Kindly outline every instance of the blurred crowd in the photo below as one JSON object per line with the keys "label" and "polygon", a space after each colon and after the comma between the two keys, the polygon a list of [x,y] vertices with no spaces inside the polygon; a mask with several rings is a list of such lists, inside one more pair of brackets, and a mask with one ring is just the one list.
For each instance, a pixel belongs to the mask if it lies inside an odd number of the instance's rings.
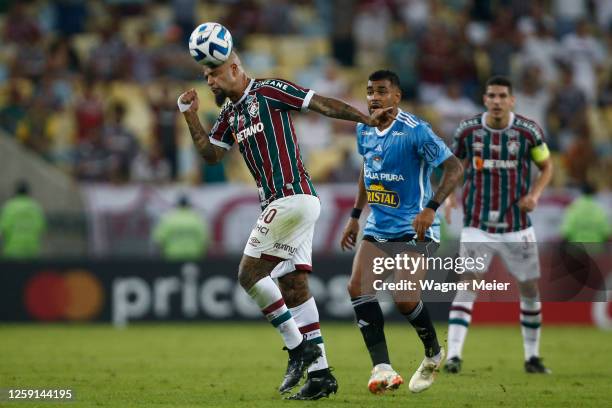
{"label": "blurred crowd", "polygon": [[[264,0],[170,1],[134,0],[81,1],[59,0],[54,1],[0,1],[0,129],[47,160],[83,181],[159,183],[177,181],[200,183],[250,180],[235,150],[223,165],[205,166],[196,155],[176,107],[177,96],[188,87],[198,86],[203,104],[202,120],[210,126],[218,112],[201,78],[201,70],[188,54],[187,41],[192,29],[203,21],[219,21],[228,27],[249,71],[257,76],[280,76],[327,95],[341,98],[365,110],[365,81],[369,72],[386,67],[400,74],[405,108],[427,119],[448,144],[459,121],[482,111],[482,85],[491,74],[507,75],[515,81],[516,112],[536,120],[544,129],[557,166],[555,185],[581,185],[586,181],[609,190],[612,159],[612,2],[608,0]],[[360,159],[354,153],[353,125],[308,114],[293,117],[306,160],[316,181],[355,181]]]}

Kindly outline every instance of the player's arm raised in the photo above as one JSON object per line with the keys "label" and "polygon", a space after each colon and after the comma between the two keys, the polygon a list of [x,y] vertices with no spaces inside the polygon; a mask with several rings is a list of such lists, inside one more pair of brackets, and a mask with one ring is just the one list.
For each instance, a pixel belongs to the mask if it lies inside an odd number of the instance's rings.
{"label": "player's arm raised", "polygon": [[381,122],[385,122],[388,116],[392,115],[393,107],[382,109],[376,109],[371,116],[366,115],[350,105],[336,99],[314,94],[308,106],[310,110],[317,112],[331,118],[346,120],[365,124],[373,127],[378,126]]}
{"label": "player's arm raised", "polygon": [[343,251],[352,249],[355,245],[360,226],[359,225],[359,217],[367,202],[367,195],[364,182],[364,168],[362,165],[358,183],[358,192],[355,201],[354,207],[351,213],[351,215],[347,223],[343,232],[340,244]]}
{"label": "player's arm raised", "polygon": [[178,103],[180,111],[182,112],[189,129],[193,141],[197,149],[200,154],[208,164],[214,164],[220,162],[224,156],[226,150],[221,147],[214,145],[210,142],[209,135],[202,125],[198,116],[199,101],[197,93],[194,89],[190,89],[179,97]]}
{"label": "player's arm raised", "polygon": [[450,155],[442,164],[443,171],[442,178],[438,187],[432,198],[427,205],[415,218],[413,222],[413,226],[419,240],[424,240],[426,231],[433,223],[435,218],[435,214],[438,207],[449,195],[453,193],[455,189],[460,183],[463,177],[463,166],[460,160],[455,155]]}

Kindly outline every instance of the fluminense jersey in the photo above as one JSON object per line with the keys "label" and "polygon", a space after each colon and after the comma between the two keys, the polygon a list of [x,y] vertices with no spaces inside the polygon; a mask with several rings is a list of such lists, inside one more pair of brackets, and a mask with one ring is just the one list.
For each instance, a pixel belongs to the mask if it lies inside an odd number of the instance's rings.
{"label": "fluminense jersey", "polygon": [[491,233],[503,233],[523,230],[529,227],[531,223],[527,213],[520,211],[518,204],[520,198],[528,193],[530,186],[530,165],[532,149],[544,144],[543,132],[536,123],[522,116],[511,113],[509,125],[504,129],[492,129],[486,126],[486,112],[461,122],[454,135],[453,152],[457,157],[468,161],[463,191],[464,226],[478,228]]}
{"label": "fluminense jersey", "polygon": [[314,92],[287,81],[276,79],[252,79],[240,100],[236,103],[226,102],[209,134],[211,143],[229,150],[237,142],[241,153],[258,186],[261,204],[264,208],[275,199],[296,194],[317,195],[309,176],[304,167],[291,117],[291,111],[306,111]]}
{"label": "fluminense jersey", "polygon": [[[439,137],[435,135],[428,124],[415,116],[399,110],[395,121],[386,129],[380,132],[377,128],[358,123],[356,127],[358,151],[364,158],[364,182],[371,211],[363,233],[382,240],[395,238],[415,233],[412,223],[415,217],[424,207],[433,195],[430,181],[431,171],[453,154]],[[439,242],[439,221],[437,214],[434,223],[427,231],[426,236]]]}

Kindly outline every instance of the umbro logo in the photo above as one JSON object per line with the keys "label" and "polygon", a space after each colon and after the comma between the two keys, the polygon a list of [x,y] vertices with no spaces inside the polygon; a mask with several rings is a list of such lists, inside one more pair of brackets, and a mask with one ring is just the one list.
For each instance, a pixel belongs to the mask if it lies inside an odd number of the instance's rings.
{"label": "umbro logo", "polygon": [[251,237],[249,241],[249,244],[256,247],[257,246],[262,243],[260,241],[255,237]]}

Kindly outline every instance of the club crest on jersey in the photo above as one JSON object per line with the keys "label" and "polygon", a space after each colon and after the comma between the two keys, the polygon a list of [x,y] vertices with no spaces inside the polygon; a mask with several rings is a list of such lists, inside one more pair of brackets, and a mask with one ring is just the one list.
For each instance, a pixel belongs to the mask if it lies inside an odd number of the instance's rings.
{"label": "club crest on jersey", "polygon": [[396,191],[386,190],[382,184],[372,184],[369,189],[366,190],[367,194],[368,204],[375,204],[393,208],[398,208],[400,203],[399,195]]}
{"label": "club crest on jersey", "polygon": [[381,157],[377,155],[372,155],[371,158],[370,164],[371,168],[375,171],[380,171],[382,168],[382,157]]}
{"label": "club crest on jersey", "polygon": [[517,154],[520,147],[520,145],[519,141],[515,140],[511,140],[507,142],[507,148],[509,153],[513,155],[515,155]]}
{"label": "club crest on jersey", "polygon": [[255,96],[250,95],[248,95],[246,101],[248,108],[249,115],[254,118],[254,117],[258,116],[259,112],[259,104]]}

